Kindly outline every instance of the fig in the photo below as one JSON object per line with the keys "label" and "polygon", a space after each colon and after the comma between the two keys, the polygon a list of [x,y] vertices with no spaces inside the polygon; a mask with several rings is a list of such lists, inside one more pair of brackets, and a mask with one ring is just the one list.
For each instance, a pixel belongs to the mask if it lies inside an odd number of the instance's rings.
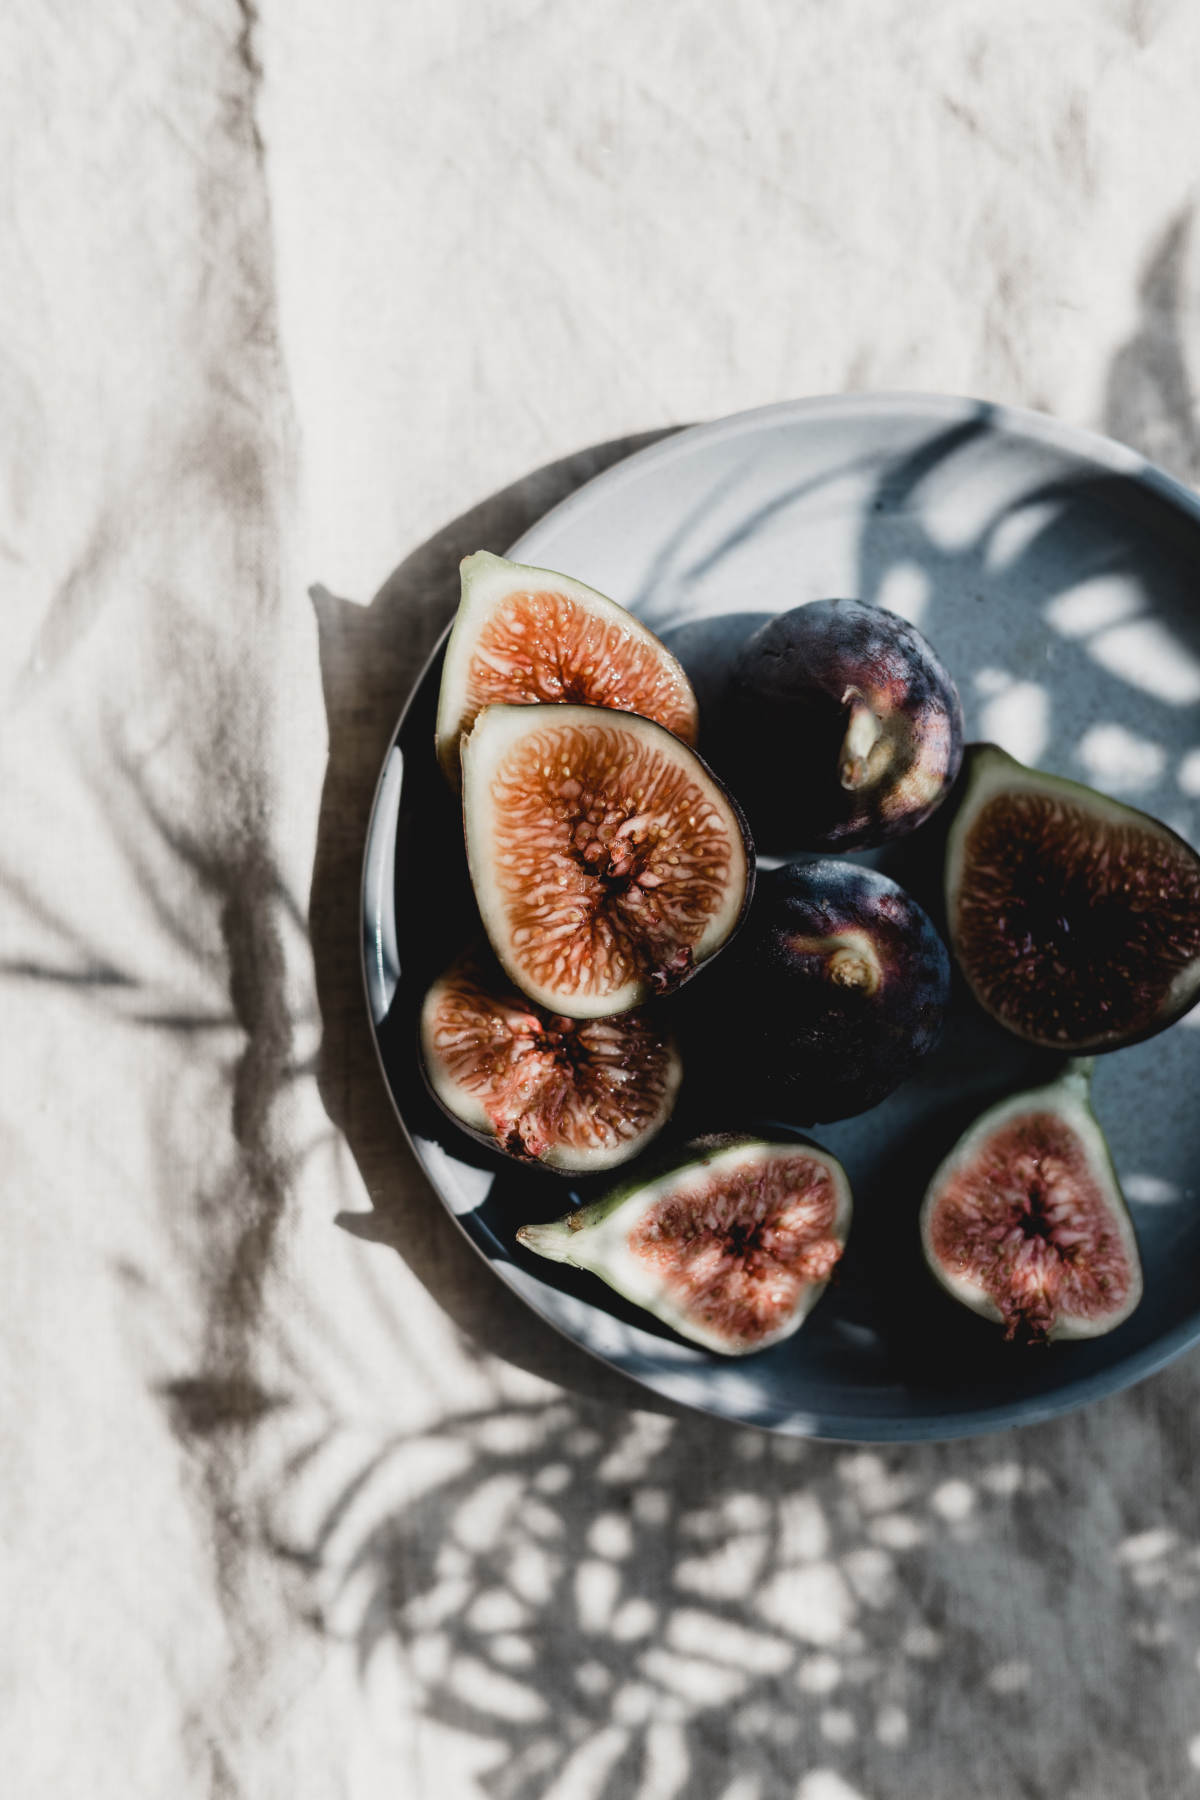
{"label": "fig", "polygon": [[590,1271],[689,1340],[728,1356],[762,1350],[794,1334],[823,1291],[844,1249],[853,1206],[845,1170],[829,1152],[804,1142],[717,1135],[688,1143],[675,1157],[554,1223],[527,1225],[517,1232],[518,1241],[537,1254]]}
{"label": "fig", "polygon": [[722,1042],[737,1045],[738,1080],[755,1098],[755,1108],[794,1124],[832,1121],[858,1114],[877,1104],[910,1075],[940,1037],[950,998],[950,958],[940,937],[921,907],[893,881],[874,870],[830,859],[795,862],[761,875],[745,929],[719,974],[711,1004],[706,991],[700,1000],[719,1021]]}
{"label": "fig", "polygon": [[513,990],[490,954],[476,946],[462,956],[428,991],[421,1014],[420,1040],[423,1069],[433,1095],[457,1123],[493,1149],[567,1173],[601,1171],[623,1163],[649,1144],[670,1116],[681,1081],[682,1063],[670,1033],[640,1010],[612,1019],[577,1020],[550,1014]]}
{"label": "fig", "polygon": [[574,1019],[622,1013],[680,985],[727,942],[745,913],[752,887],[753,855],[738,808],[701,760],[666,728],[638,716],[599,707],[494,705],[483,709],[463,743],[464,817],[470,874],[487,935],[509,978],[540,1007]]}
{"label": "fig", "polygon": [[1002,1025],[1029,1042],[1078,1054],[1113,1050],[1157,1034],[1190,1009],[1200,991],[1200,858],[1182,838],[1150,816],[1084,786],[1025,767],[993,744],[970,746],[962,796],[947,842],[946,897],[952,947],[977,1001]]}
{"label": "fig", "polygon": [[568,703],[607,707],[652,718],[691,746],[697,742],[699,720],[695,695],[681,666],[654,634],[622,606],[581,583],[549,571],[524,566],[486,552],[477,552],[461,561],[461,602],[445,653],[436,724],[437,755],[446,777],[456,789],[460,784],[459,740],[487,704]]}
{"label": "fig", "polygon": [[1093,1337],[1112,1331],[1132,1313],[1142,1296],[1142,1277],[1135,1233],[1103,1134],[1090,1105],[1090,1060],[1074,1058],[1057,1083],[1013,1096],[988,1110],[971,1126],[935,1173],[921,1209],[921,1233],[925,1256],[934,1275],[956,1300],[1005,1327],[1005,1339],[1032,1343]]}
{"label": "fig", "polygon": [[719,708],[720,766],[743,801],[757,842],[768,851],[859,849],[883,843],[917,827],[937,808],[955,779],[962,757],[963,729],[961,704],[952,678],[921,633],[895,614],[851,599],[835,599],[806,604],[771,619],[750,637],[735,661]]}

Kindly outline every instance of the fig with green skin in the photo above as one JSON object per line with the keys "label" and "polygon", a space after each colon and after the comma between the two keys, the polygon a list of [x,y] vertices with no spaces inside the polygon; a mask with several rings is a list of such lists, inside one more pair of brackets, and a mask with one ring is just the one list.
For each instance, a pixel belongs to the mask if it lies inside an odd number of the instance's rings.
{"label": "fig with green skin", "polygon": [[947,842],[946,899],[952,947],[977,1001],[1004,1026],[1029,1042],[1078,1054],[1108,1051],[1153,1036],[1189,1010],[1200,994],[1200,856],[1160,821],[1084,786],[1025,767],[993,744],[969,746],[961,798]]}
{"label": "fig with green skin", "polygon": [[717,761],[745,806],[757,843],[768,851],[826,850],[845,851],[877,845],[916,828],[937,808],[958,773],[963,743],[962,708],[953,680],[921,633],[897,615],[855,600],[838,599],[802,605],[767,622],[749,640],[734,663],[719,711]]}
{"label": "fig with green skin", "polygon": [[636,1010],[612,1019],[579,1021],[546,1013],[512,988],[490,954],[478,947],[464,954],[429,990],[421,1012],[420,1043],[423,1073],[434,1097],[462,1128],[493,1149],[568,1174],[602,1171],[628,1161],[652,1141],[671,1114],[683,1073],[673,1038],[658,1019]]}
{"label": "fig with green skin", "polygon": [[746,926],[710,984],[697,992],[694,1027],[698,1059],[715,1040],[722,1050],[719,1082],[732,1082],[755,1110],[797,1125],[838,1120],[872,1108],[909,1077],[940,1037],[950,999],[950,959],[927,914],[895,882],[875,871],[833,859],[815,859],[760,874]]}
{"label": "fig with green skin", "polygon": [[802,1142],[728,1136],[700,1139],[602,1199],[551,1224],[523,1226],[517,1240],[540,1255],[589,1271],[692,1342],[726,1355],[745,1355],[782,1341],[797,1330],[824,1289],[844,1250],[853,1203],[845,1169],[829,1152]]}
{"label": "fig with green skin", "polygon": [[921,1211],[921,1233],[926,1260],[937,1279],[956,1300],[1005,1327],[1005,1338],[1032,1343],[1100,1336],[1114,1329],[1133,1313],[1142,1295],[1142,1276],[1134,1230],[1103,1134],[1090,1105],[1090,1060],[1074,1060],[1059,1082],[1009,1098],[982,1114],[935,1173]]}
{"label": "fig with green skin", "polygon": [[495,705],[483,709],[462,745],[464,822],[471,879],[488,938],[509,978],[540,1007],[575,1019],[616,1015],[677,987],[725,945],[745,914],[752,889],[754,855],[737,805],[694,752],[662,727],[644,718],[601,707]]}
{"label": "fig with green skin", "polygon": [[459,740],[487,704],[578,704],[607,707],[651,718],[692,746],[699,735],[696,697],[681,666],[654,634],[622,606],[576,580],[549,571],[524,566],[486,552],[477,552],[461,562],[461,603],[444,657],[436,729],[437,756],[447,778],[456,789],[461,783]]}

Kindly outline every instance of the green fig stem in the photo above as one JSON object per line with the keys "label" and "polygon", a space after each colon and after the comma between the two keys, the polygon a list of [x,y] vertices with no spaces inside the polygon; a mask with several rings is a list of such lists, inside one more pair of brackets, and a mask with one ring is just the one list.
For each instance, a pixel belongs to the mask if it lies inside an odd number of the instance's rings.
{"label": "green fig stem", "polygon": [[565,1263],[570,1261],[570,1247],[575,1234],[568,1218],[550,1223],[524,1225],[516,1233],[517,1240],[527,1248],[548,1259]]}
{"label": "green fig stem", "polygon": [[850,706],[850,718],[842,745],[839,763],[839,781],[844,790],[853,792],[865,785],[868,779],[868,758],[882,734],[882,724],[864,696],[851,686],[843,697],[843,705],[848,699]]}
{"label": "green fig stem", "polygon": [[1063,1083],[1071,1087],[1086,1099],[1089,1095],[1092,1076],[1096,1060],[1094,1056],[1069,1058],[1062,1079]]}

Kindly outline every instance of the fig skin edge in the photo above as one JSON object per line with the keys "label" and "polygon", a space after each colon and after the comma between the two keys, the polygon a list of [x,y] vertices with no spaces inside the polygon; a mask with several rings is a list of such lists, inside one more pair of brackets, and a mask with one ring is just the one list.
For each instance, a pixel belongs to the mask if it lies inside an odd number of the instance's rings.
{"label": "fig skin edge", "polygon": [[1200,998],[1200,954],[1165,987],[1157,1013],[1144,1027],[1080,1040],[1037,1035],[1025,1030],[989,1002],[976,983],[962,945],[959,923],[959,898],[962,887],[968,835],[990,801],[1005,795],[1025,793],[1074,805],[1115,828],[1135,828],[1160,839],[1181,862],[1193,864],[1200,873],[1200,858],[1188,843],[1158,819],[1087,786],[1025,766],[993,743],[967,745],[961,779],[962,791],[948,835],[944,871],[944,891],[950,947],[972,994],[985,1012],[1016,1037],[1066,1055],[1089,1056],[1104,1054],[1150,1039],[1177,1022]]}
{"label": "fig skin edge", "polygon": [[1105,1213],[1115,1228],[1128,1265],[1130,1284],[1124,1302],[1110,1314],[1091,1319],[1078,1315],[1057,1315],[1045,1342],[1087,1339],[1108,1334],[1131,1316],[1143,1296],[1143,1275],[1135,1230],[1106,1139],[1089,1100],[1093,1058],[1073,1058],[1058,1081],[1013,1095],[987,1110],[972,1123],[934,1173],[923,1200],[920,1216],[921,1245],[927,1266],[942,1288],[956,1301],[995,1324],[1010,1325],[984,1285],[948,1269],[933,1244],[933,1219],[949,1183],[979,1156],[990,1138],[1023,1117],[1048,1112],[1064,1122],[1080,1141],[1085,1152],[1088,1171],[1101,1192]]}

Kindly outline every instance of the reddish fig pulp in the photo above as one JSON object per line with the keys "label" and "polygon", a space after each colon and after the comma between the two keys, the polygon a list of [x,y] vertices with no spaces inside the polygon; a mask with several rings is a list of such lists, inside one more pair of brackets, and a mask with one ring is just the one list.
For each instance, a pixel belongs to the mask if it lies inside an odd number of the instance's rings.
{"label": "reddish fig pulp", "polygon": [[689,744],[697,742],[698,712],[695,697],[683,669],[652,632],[621,606],[581,583],[549,571],[523,566],[481,551],[461,563],[462,599],[444,659],[436,732],[439,761],[454,786],[460,783],[459,741],[487,704],[579,704],[617,709],[651,718]]}
{"label": "reddish fig pulp", "polygon": [[977,1000],[1010,1031],[1034,1043],[1079,1053],[1106,1051],[1152,1036],[1186,1012],[1200,993],[1200,856],[1159,821],[1085,787],[1026,768],[992,744],[969,748],[964,792],[948,840],[946,886],[952,946]]}
{"label": "reddish fig pulp", "polygon": [[517,1239],[538,1254],[588,1270],[692,1341],[724,1354],[740,1355],[765,1348],[793,1334],[822,1293],[844,1249],[851,1216],[851,1193],[843,1168],[829,1152],[802,1143],[727,1137],[697,1140],[672,1160],[593,1204],[552,1224],[524,1226]]}
{"label": "reddish fig pulp", "polygon": [[510,978],[540,1006],[577,1019],[616,1014],[676,987],[726,943],[748,905],[754,860],[736,806],[696,755],[659,725],[613,710],[565,706],[486,707],[463,744],[464,816],[471,878],[488,937]]}
{"label": "reddish fig pulp", "polygon": [[1143,1287],[1132,1224],[1103,1137],[1089,1102],[1089,1063],[1075,1064],[1059,1083],[1009,1099],[985,1113],[965,1135],[934,1176],[922,1210],[922,1236],[927,1262],[943,1286],[961,1303],[1004,1325],[1006,1338],[1032,1342],[1096,1336],[1112,1330],[1135,1310]]}
{"label": "reddish fig pulp", "polygon": [[579,1021],[546,1013],[513,990],[489,954],[473,951],[459,960],[428,992],[421,1016],[421,1052],[427,1079],[437,1099],[460,1124],[493,1147],[566,1173],[604,1170],[628,1160],[651,1141],[670,1115],[681,1080],[681,1064],[670,1035],[640,1011],[614,1019]]}
{"label": "reddish fig pulp", "polygon": [[921,634],[898,615],[852,600],[828,600],[800,606],[768,622],[746,643],[733,668],[721,709],[719,763],[746,807],[757,842],[766,850],[847,850],[879,844],[915,828],[937,808],[956,776],[962,753],[962,709],[952,678]]}

